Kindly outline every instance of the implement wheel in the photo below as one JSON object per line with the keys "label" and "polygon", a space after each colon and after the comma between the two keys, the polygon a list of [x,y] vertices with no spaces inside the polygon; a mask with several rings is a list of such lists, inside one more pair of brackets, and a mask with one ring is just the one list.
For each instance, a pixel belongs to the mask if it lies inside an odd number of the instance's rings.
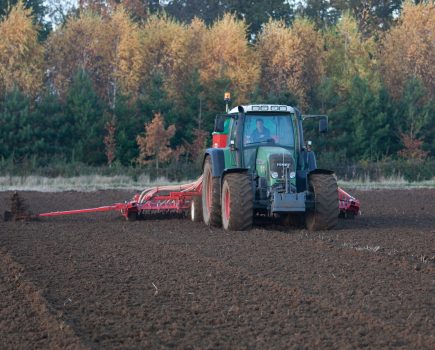
{"label": "implement wheel", "polygon": [[253,195],[251,183],[249,176],[244,173],[235,173],[225,175],[222,190],[222,197],[221,201],[222,205],[222,222],[224,230],[235,230],[237,231],[249,229],[252,225],[253,221]]}
{"label": "implement wheel", "polygon": [[310,231],[325,230],[331,229],[337,226],[339,209],[338,194],[338,188],[335,176],[331,174],[312,174],[309,178],[309,186],[310,190],[314,195],[315,207],[312,209],[306,212],[305,217],[306,226]]}
{"label": "implement wheel", "polygon": [[192,199],[191,204],[191,208],[190,212],[191,220],[194,222],[199,222],[203,221],[202,206],[202,198],[199,196],[194,196]]}
{"label": "implement wheel", "polygon": [[222,226],[221,217],[220,194],[220,177],[213,178],[212,173],[212,167],[210,157],[207,157],[204,164],[203,176],[202,193],[202,211],[204,223],[207,225],[216,226]]}

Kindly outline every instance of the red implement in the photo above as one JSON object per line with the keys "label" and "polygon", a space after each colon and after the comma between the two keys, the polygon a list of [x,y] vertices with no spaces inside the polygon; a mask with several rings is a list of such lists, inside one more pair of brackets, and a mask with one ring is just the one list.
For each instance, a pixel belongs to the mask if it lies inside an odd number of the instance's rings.
{"label": "red implement", "polygon": [[339,208],[340,212],[340,217],[351,218],[352,218],[358,215],[360,210],[360,201],[342,189],[338,187]]}
{"label": "red implement", "polygon": [[46,213],[38,214],[39,217],[50,217],[68,215],[72,215],[84,213],[100,212],[113,211],[119,211],[126,205],[122,203],[120,203],[112,205],[93,208],[81,209],[76,210],[60,211]]}
{"label": "red implement", "polygon": [[192,197],[201,195],[202,176],[194,182],[187,184],[175,186],[162,186],[145,189],[141,194],[136,194],[131,201],[123,203],[116,203],[112,205],[92,208],[53,212],[38,214],[37,217],[49,217],[98,212],[118,211],[128,219],[134,219],[138,216],[153,213],[180,213],[187,212],[190,208]]}
{"label": "red implement", "polygon": [[[131,220],[148,214],[159,213],[187,213],[190,209],[193,196],[200,196],[202,189],[202,176],[194,182],[186,184],[174,186],[162,186],[145,189],[142,193],[135,195],[131,201],[123,203],[116,203],[112,205],[92,208],[53,212],[38,214],[37,217],[49,217],[80,214],[86,213],[116,211],[119,212],[126,218]],[[345,217],[353,217],[359,214],[360,204],[358,200],[340,188],[338,190],[340,216]]]}

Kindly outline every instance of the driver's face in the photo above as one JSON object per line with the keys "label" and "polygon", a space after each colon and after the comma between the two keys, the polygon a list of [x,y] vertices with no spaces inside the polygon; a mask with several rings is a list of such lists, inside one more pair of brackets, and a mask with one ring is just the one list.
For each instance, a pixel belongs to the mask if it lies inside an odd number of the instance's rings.
{"label": "driver's face", "polygon": [[262,131],[263,129],[264,123],[262,121],[258,121],[257,120],[256,125],[257,130]]}

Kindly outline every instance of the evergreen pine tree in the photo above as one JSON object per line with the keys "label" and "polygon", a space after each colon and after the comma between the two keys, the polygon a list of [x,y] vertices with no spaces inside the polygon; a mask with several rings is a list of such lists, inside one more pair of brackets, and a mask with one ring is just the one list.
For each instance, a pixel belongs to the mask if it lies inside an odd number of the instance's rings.
{"label": "evergreen pine tree", "polygon": [[43,165],[47,165],[57,160],[67,160],[67,155],[70,154],[68,145],[66,142],[71,134],[71,124],[66,122],[66,118],[64,110],[64,106],[58,95],[51,93],[47,93],[38,100],[32,113],[33,126],[32,126],[40,141],[40,148],[38,148],[38,164]]}
{"label": "evergreen pine tree", "polygon": [[124,95],[119,94],[116,98],[117,102],[113,112],[117,119],[117,126],[115,135],[116,145],[116,160],[120,162],[123,165],[128,166],[134,163],[139,155],[136,140],[137,135],[143,128],[143,120],[138,115],[136,104],[132,104],[128,97]]}
{"label": "evergreen pine tree", "polygon": [[66,117],[71,126],[71,134],[66,136],[69,140],[62,140],[71,147],[71,156],[72,160],[94,165],[105,163],[104,145],[103,141],[104,137],[104,128],[105,122],[103,116],[103,109],[101,103],[94,89],[92,82],[87,74],[84,70],[79,70],[75,76],[67,97],[66,104]]}

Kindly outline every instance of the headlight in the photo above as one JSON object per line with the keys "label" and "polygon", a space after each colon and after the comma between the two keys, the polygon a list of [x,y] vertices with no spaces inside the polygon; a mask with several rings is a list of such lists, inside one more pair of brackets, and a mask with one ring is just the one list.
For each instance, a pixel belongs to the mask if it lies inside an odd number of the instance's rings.
{"label": "headlight", "polygon": [[296,174],[296,173],[292,171],[291,173],[290,171],[290,177],[291,179],[295,178]]}
{"label": "headlight", "polygon": [[271,172],[271,177],[274,179],[278,178],[279,174],[278,176],[278,172]]}

